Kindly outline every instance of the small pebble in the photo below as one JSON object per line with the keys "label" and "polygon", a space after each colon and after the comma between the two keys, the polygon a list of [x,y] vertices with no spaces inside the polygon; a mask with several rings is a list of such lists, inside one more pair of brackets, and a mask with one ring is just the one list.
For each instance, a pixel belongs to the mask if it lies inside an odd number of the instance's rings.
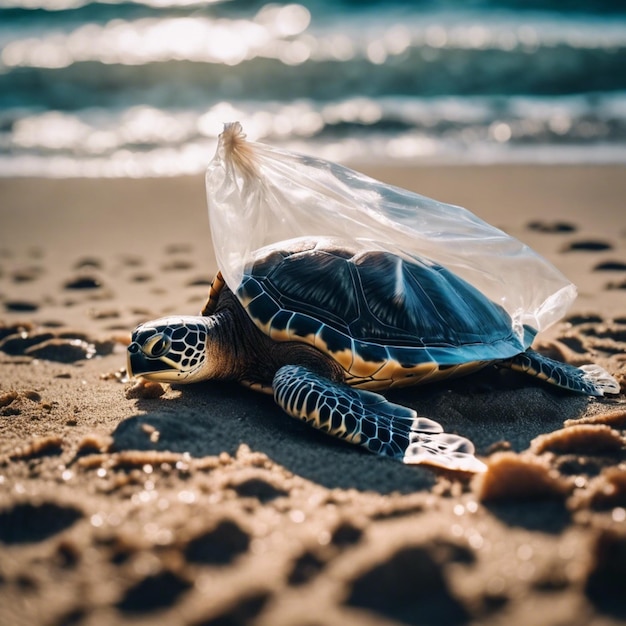
{"label": "small pebble", "polygon": [[33,390],[27,390],[23,392],[22,391],[22,395],[28,399],[34,402],[40,402],[41,400],[41,396],[37,391]]}
{"label": "small pebble", "polygon": [[0,407],[4,407],[9,405],[18,398],[18,393],[15,391],[7,391],[9,392],[0,393]]}
{"label": "small pebble", "polygon": [[140,379],[130,387],[127,389],[125,394],[127,399],[153,399],[162,396],[165,392],[165,388],[160,383],[152,381],[148,381],[144,379]]}

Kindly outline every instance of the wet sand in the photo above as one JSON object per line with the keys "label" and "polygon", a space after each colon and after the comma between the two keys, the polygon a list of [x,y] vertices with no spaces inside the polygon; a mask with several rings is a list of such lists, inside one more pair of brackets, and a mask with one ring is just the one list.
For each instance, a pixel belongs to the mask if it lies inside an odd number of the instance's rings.
{"label": "wet sand", "polygon": [[[227,383],[137,390],[124,379],[125,347],[131,329],[141,321],[173,312],[194,314],[203,302],[214,267],[201,177],[149,180],[0,180],[0,624],[183,624],[336,625],[403,624],[611,625],[626,621],[623,581],[626,577],[626,396],[598,400],[572,395],[516,373],[491,369],[461,380],[392,394],[392,398],[472,439],[490,468],[485,478],[472,480],[382,459],[314,431],[282,414],[269,398]],[[536,248],[578,284],[580,295],[567,319],[538,338],[536,348],[576,365],[596,361],[626,384],[626,169],[622,167],[503,167],[363,168],[377,178],[465,207]]]}

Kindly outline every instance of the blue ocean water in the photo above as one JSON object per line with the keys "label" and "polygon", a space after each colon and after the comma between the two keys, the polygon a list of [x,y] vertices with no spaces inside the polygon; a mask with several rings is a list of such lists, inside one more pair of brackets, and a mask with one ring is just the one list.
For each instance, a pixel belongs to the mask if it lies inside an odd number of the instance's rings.
{"label": "blue ocean water", "polygon": [[422,163],[561,162],[626,162],[626,2],[509,0],[307,0],[300,3],[269,3],[258,0],[0,0],[0,176],[31,175],[60,176],[151,176],[201,172],[208,163],[223,122],[240,120],[250,138],[346,162],[397,161]]}

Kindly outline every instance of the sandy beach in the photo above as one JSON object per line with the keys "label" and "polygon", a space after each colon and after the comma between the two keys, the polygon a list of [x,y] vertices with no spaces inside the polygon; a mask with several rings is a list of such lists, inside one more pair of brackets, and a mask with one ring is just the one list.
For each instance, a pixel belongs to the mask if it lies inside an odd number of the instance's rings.
{"label": "sandy beach", "polygon": [[360,169],[377,178],[468,209],[525,242],[552,261],[578,286],[579,296],[567,318],[537,338],[536,349],[577,366],[594,361],[609,370],[622,385],[622,394],[599,400],[570,394],[518,373],[490,368],[465,379],[393,393],[391,397],[472,440],[489,469],[481,478],[452,475],[376,457],[289,419],[266,397],[231,383],[139,388],[125,377],[125,346],[136,323],[170,313],[197,314],[215,271],[202,176],[154,179],[0,179],[0,625],[209,625],[253,624],[259,626],[408,625],[607,626],[626,623],[626,210],[626,169],[622,166],[515,166],[418,168],[369,165]]}

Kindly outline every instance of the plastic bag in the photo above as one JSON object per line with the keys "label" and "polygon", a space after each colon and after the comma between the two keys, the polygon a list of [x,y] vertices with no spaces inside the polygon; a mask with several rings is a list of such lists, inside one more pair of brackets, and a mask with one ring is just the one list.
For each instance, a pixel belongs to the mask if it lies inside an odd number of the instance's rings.
{"label": "plastic bag", "polygon": [[463,278],[505,309],[511,317],[513,328],[523,341],[523,324],[540,331],[561,318],[576,296],[576,289],[555,267],[527,246],[460,207],[450,205],[383,183],[335,163],[246,141],[240,123],[226,124],[206,174],[206,185],[210,224],[217,261],[227,284],[234,293],[241,282],[244,267],[260,247],[301,236],[333,236],[349,241],[356,249],[389,251],[404,257],[416,256],[437,262]]}

